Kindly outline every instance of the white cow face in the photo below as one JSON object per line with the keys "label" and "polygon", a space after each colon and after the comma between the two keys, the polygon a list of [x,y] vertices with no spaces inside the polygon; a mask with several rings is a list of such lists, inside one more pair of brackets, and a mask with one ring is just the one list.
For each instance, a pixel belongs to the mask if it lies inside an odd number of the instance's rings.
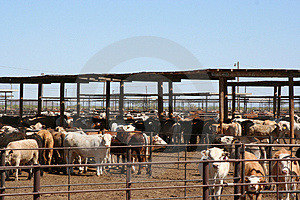
{"label": "white cow face", "polygon": [[[290,174],[291,167],[291,163],[292,163],[290,160],[281,160],[283,161],[278,161],[280,169],[281,169],[282,174],[286,175]],[[280,159],[290,159],[291,157],[291,155],[286,153],[282,153],[284,154],[281,154],[277,157]],[[297,162],[294,162],[294,164],[296,164],[297,166]]]}
{"label": "white cow face", "polygon": [[237,139],[232,136],[224,136],[219,138],[218,137],[218,142],[222,144],[227,144],[228,145],[233,144],[233,142]]}
{"label": "white cow face", "polygon": [[[203,160],[212,160],[216,161],[223,160],[227,160],[229,155],[229,153],[228,152],[224,152],[224,150],[219,148],[214,147],[207,150],[203,150],[201,153],[204,157],[203,156]],[[213,162],[212,165],[214,169],[219,169],[221,162]]]}
{"label": "white cow face", "polygon": [[251,183],[251,185],[246,186],[248,187],[248,191],[250,192],[254,192],[259,190],[260,186],[260,185],[256,184],[261,182],[261,181],[259,177],[252,175],[250,176],[245,178],[245,182],[247,183]]}
{"label": "white cow face", "polygon": [[102,137],[103,141],[102,141],[104,146],[106,147],[110,147],[111,143],[112,136],[109,134],[103,134]]}
{"label": "white cow face", "polygon": [[11,165],[12,156],[13,154],[13,150],[7,150],[6,153],[5,158],[5,162],[7,165]]}

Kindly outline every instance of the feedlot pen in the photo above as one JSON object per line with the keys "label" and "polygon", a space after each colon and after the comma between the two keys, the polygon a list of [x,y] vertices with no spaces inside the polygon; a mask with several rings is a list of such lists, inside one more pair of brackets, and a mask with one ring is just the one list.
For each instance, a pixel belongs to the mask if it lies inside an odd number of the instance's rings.
{"label": "feedlot pen", "polygon": [[[146,163],[151,166],[151,177],[144,169],[140,175],[133,173],[125,168],[125,172],[122,172],[121,167],[117,168],[117,163],[111,164],[111,168],[107,168],[103,176],[96,176],[95,164],[89,164],[88,172],[79,174],[77,168],[74,169],[75,175],[65,175],[62,173],[55,173],[54,168],[52,172],[44,172],[43,176],[39,178],[39,170],[36,169],[33,180],[27,180],[27,172],[23,171],[19,177],[19,181],[14,181],[14,176],[10,176],[10,180],[5,182],[5,186],[1,191],[0,198],[11,199],[47,199],[51,200],[58,199],[133,199],[208,199],[212,198],[204,195],[202,192],[210,186],[203,183],[202,178],[199,173],[198,165],[201,157],[201,150],[206,149],[208,145],[198,145],[197,151],[191,152],[185,151],[187,145],[169,145],[167,148],[159,152],[154,152],[152,156],[152,162]],[[230,159],[231,164],[230,171],[224,182],[224,186],[221,199],[240,199],[244,194],[243,190],[240,186],[246,183],[238,183],[239,178],[235,178],[234,174],[240,174],[242,177],[243,171],[235,171],[234,165],[242,164],[241,159]],[[264,199],[272,199],[277,198],[278,194],[274,183],[271,188],[262,192]],[[300,145],[287,145],[273,144],[273,152],[282,147],[289,148],[293,148],[293,152],[298,149]],[[266,179],[270,179],[270,183],[263,183],[269,187],[273,181],[268,174]],[[0,167],[1,170],[9,168],[9,170],[14,167]],[[268,161],[274,163],[275,159],[268,159]],[[244,148],[246,144],[235,147]],[[78,163],[72,166],[79,167]],[[244,152],[241,148],[238,152]],[[34,168],[39,169],[39,165]],[[71,165],[63,165],[66,167]],[[125,165],[130,163],[123,163]]]}

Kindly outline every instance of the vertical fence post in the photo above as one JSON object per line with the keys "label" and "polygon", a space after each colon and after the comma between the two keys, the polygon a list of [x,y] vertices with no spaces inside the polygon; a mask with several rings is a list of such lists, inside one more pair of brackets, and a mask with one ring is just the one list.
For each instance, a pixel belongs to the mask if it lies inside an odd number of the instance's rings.
{"label": "vertical fence post", "polygon": [[[271,172],[272,170],[272,162],[270,159],[269,164],[269,183],[272,182]],[[269,146],[269,150],[268,148],[269,152],[268,151],[269,154],[269,158],[272,158],[272,146]],[[273,138],[271,135],[269,139],[269,144],[272,144],[273,142]],[[271,188],[271,185],[270,186]]]}
{"label": "vertical fence post", "polygon": [[[240,157],[244,160],[241,163],[241,168],[242,170],[240,171],[241,175],[241,183],[245,183],[245,161],[244,163],[245,155],[245,144],[242,144],[241,153]],[[245,199],[245,187],[243,184],[241,187],[241,195],[242,199]]]}
{"label": "vertical fence post", "polygon": [[[131,166],[133,165],[127,164],[126,182],[126,188],[129,189],[130,189],[131,185]],[[130,144],[127,148],[127,163],[131,163],[131,146]],[[130,200],[131,198],[131,192],[130,190],[126,190],[126,200]]]}
{"label": "vertical fence post", "polygon": [[[1,170],[1,194],[4,194],[5,192],[5,170]],[[1,150],[1,166],[5,166],[5,150]],[[2,196],[1,198],[0,196],[0,200],[4,200],[4,196]]]}
{"label": "vertical fence post", "polygon": [[[151,147],[150,145],[149,159],[150,164],[152,161],[152,156],[153,146],[152,148],[153,142],[152,143],[153,137],[153,132],[151,132],[150,135],[150,143]],[[149,164],[149,176],[152,176],[152,166],[153,165]]]}
{"label": "vertical fence post", "polygon": [[208,200],[209,198],[209,163],[207,162],[203,162],[203,185],[206,185],[203,188],[203,200]]}
{"label": "vertical fence post", "polygon": [[[184,185],[186,186],[187,182],[187,163],[184,164],[185,171],[185,175],[183,176],[185,176],[185,180]],[[185,144],[185,161],[187,161],[187,144]],[[185,186],[184,197],[186,197],[186,191],[187,189]]]}
{"label": "vertical fence post", "polygon": [[37,193],[37,194],[34,194],[34,200],[40,200],[40,194],[38,194],[38,192],[41,192],[40,191],[40,167],[34,167],[34,192],[37,192]]}
{"label": "vertical fence post", "polygon": [[[234,183],[238,183],[240,179],[240,161],[236,161],[235,163],[234,178]],[[239,200],[240,198],[240,186],[235,185],[234,187],[234,191],[235,197],[234,195],[234,200]],[[237,143],[235,147],[235,159],[240,159],[240,150],[241,144],[239,143]]]}

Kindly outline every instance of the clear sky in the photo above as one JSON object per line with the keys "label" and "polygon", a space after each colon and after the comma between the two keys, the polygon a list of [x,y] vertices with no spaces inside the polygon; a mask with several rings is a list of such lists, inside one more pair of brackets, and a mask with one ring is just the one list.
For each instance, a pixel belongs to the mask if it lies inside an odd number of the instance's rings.
{"label": "clear sky", "polygon": [[[151,36],[175,43],[191,53],[199,62],[201,66],[185,66],[179,67],[162,58],[152,57],[139,57],[122,62],[108,69],[103,66],[95,66],[95,72],[126,72],[176,70],[207,68],[233,68],[233,64],[239,60],[241,68],[300,69],[300,1],[281,1],[277,0],[263,1],[217,1],[191,0],[183,1],[163,0],[145,1],[110,1],[45,1],[12,1],[0,0],[0,62],[1,76],[26,76],[44,74],[76,74],[84,72],[85,66],[98,52],[112,45],[130,38]],[[116,53],[116,55],[123,54],[124,50]],[[161,48],[159,44],[153,44]]]}

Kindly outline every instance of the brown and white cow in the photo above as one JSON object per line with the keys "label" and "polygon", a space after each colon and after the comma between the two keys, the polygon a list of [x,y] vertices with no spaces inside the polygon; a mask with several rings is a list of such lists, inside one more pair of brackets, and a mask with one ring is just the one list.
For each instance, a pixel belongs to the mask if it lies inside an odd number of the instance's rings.
{"label": "brown and white cow", "polygon": [[[24,165],[29,163],[38,164],[39,154],[38,149],[38,145],[35,139],[25,139],[24,140],[14,141],[9,143],[6,148],[7,148],[6,152],[5,163],[9,165],[14,166]],[[18,181],[18,169],[16,169],[15,178],[16,181]],[[28,179],[31,179],[32,174],[32,170],[30,170],[29,174]],[[31,150],[19,150],[21,149],[33,149]]]}
{"label": "brown and white cow", "polygon": [[278,124],[272,125],[262,125],[256,124],[252,126],[250,126],[248,132],[248,136],[252,136],[256,137],[260,140],[267,139],[270,137],[268,136],[273,136],[274,140],[276,137],[276,139],[280,137],[281,133],[281,128]]}
{"label": "brown and white cow", "polygon": [[[277,184],[278,189],[281,191],[287,191],[286,195],[286,199],[289,199],[290,193],[290,191],[296,191],[297,189],[297,185],[299,181],[300,170],[297,161],[292,161],[288,159],[295,158],[295,157],[291,152],[283,148],[282,148],[274,154],[273,158],[278,159],[280,159],[274,163],[272,167],[272,171],[271,173],[275,182],[293,182],[295,183]],[[279,199],[283,199],[283,193],[279,193]],[[296,193],[291,193],[293,199],[296,195]],[[278,169],[278,174],[277,171],[277,167]]]}
{"label": "brown and white cow", "polygon": [[[266,182],[264,170],[261,165],[258,161],[245,161],[245,183],[249,183],[251,185],[246,185],[245,190],[247,193],[250,199],[252,200],[256,199],[257,200],[261,200],[262,195],[260,192],[263,190],[264,186],[257,183],[262,183]],[[253,154],[249,152],[245,152],[245,160],[254,160],[258,158]]]}
{"label": "brown and white cow", "polygon": [[[233,136],[242,136],[242,129],[240,124],[236,122],[232,122],[234,123],[228,123],[230,124],[223,123],[222,125],[223,133],[224,135]],[[213,133],[218,134],[222,133],[221,132],[220,124],[215,124],[211,127],[213,128]]]}

